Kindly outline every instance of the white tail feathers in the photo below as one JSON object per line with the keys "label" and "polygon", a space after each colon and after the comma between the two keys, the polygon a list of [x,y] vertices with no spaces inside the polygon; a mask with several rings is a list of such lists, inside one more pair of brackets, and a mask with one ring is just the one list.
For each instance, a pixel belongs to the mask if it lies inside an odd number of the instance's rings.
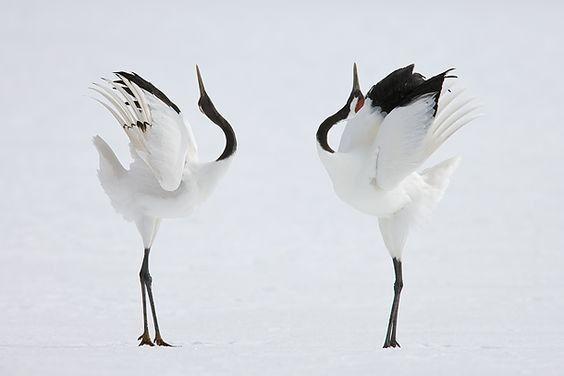
{"label": "white tail feathers", "polygon": [[426,222],[431,216],[438,203],[440,202],[450,182],[450,178],[460,163],[460,157],[453,157],[423,171],[420,174],[423,180],[426,184],[413,198],[413,205],[407,208],[408,214],[413,220],[413,224],[418,226]]}
{"label": "white tail feathers", "polygon": [[433,188],[439,191],[441,196],[447,188],[450,181],[450,177],[454,172],[457,168],[460,162],[461,158],[459,157],[453,157],[442,162],[434,166],[424,170],[421,174],[426,183],[430,185]]}
{"label": "white tail feathers", "polygon": [[428,188],[425,192],[421,204],[421,214],[426,217],[429,217],[436,206],[440,201],[449,185],[451,176],[458,167],[461,159],[460,157],[453,157],[423,171],[421,175],[426,183],[428,184]]}
{"label": "white tail feathers", "polygon": [[444,161],[432,167],[425,170],[420,174],[423,180],[423,186],[417,185],[416,189],[411,191],[412,204],[406,206],[388,217],[379,217],[379,224],[382,235],[387,248],[391,256],[399,260],[401,259],[406,240],[410,229],[418,227],[428,220],[437,204],[441,199],[449,184],[450,178],[460,163],[460,157],[455,157]]}

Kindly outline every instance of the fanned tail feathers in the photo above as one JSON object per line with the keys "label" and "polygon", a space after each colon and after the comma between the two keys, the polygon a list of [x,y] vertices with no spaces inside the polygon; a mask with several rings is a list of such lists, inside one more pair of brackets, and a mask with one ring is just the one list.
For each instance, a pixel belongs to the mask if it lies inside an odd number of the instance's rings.
{"label": "fanned tail feathers", "polygon": [[421,174],[426,183],[435,189],[439,191],[441,195],[443,194],[445,189],[447,188],[450,181],[450,177],[458,167],[460,163],[461,157],[452,157],[454,158],[447,159],[432,167],[425,169]]}

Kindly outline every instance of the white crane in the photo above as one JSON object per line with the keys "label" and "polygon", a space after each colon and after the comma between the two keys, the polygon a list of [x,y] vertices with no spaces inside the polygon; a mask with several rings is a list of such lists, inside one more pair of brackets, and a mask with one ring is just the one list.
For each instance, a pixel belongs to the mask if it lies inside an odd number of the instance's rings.
{"label": "white crane", "polygon": [[[134,73],[116,72],[117,80],[106,80],[91,87],[108,102],[97,100],[113,115],[130,140],[130,150],[133,160],[128,171],[124,168],[108,144],[98,135],[93,140],[100,157],[99,179],[114,208],[127,220],[135,223],[143,241],[144,255],[140,272],[144,328],[139,345],[171,346],[162,339],[159,328],[153,295],[152,280],[149,270],[149,254],[162,219],[187,216],[210,195],[230,164],[237,147],[236,136],[230,124],[219,114],[205,90],[200,72],[196,65],[200,94],[198,103],[200,110],[224,132],[226,143],[222,154],[213,162],[199,162],[196,143],[190,127],[183,119],[179,108],[151,83]],[[146,295],[148,295],[155,329],[154,344],[149,334],[147,318]]]}
{"label": "white crane", "polygon": [[[443,85],[445,79],[457,77],[448,75],[452,68],[428,79],[413,71],[414,65],[396,70],[370,89],[365,98],[360,90],[356,64],[353,68],[353,89],[344,107],[324,121],[317,130],[318,154],[333,184],[334,190],[339,198],[361,212],[378,217],[379,225],[385,244],[392,258],[395,273],[394,296],[384,347],[399,347],[396,337],[400,294],[403,286],[402,273],[402,254],[409,231],[416,224],[427,217],[441,198],[449,183],[450,177],[458,165],[460,158],[451,158],[421,172],[416,172],[427,158],[454,133],[479,115],[473,100],[461,95],[464,91]],[[328,134],[332,127],[340,121],[347,121],[337,153],[328,144]]]}

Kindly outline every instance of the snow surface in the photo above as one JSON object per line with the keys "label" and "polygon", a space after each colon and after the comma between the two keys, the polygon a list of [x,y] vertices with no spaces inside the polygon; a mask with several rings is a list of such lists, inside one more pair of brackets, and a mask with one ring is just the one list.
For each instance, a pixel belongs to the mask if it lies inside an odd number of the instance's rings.
{"label": "snow surface", "polygon": [[[390,2],[253,3],[117,1],[1,1],[0,21],[0,105],[2,117],[0,144],[2,250],[0,254],[0,375],[412,375],[561,375],[564,362],[564,239],[564,175],[560,164],[564,157],[562,106],[564,43],[563,2]],[[429,75],[455,66],[463,84],[484,103],[486,116],[454,136],[427,164],[460,154],[463,161],[431,222],[410,237],[404,260],[405,286],[401,304],[398,338],[401,350],[382,349],[392,295],[393,269],[374,219],[356,212],[337,199],[316,154],[314,132],[324,118],[342,106],[350,90],[352,62],[357,61],[363,90],[397,67],[416,62],[418,71]],[[191,218],[164,221],[154,247],[151,266],[163,337],[176,348],[138,348],[136,339],[142,330],[138,271],[143,253],[136,229],[114,213],[96,179],[97,157],[90,138],[99,132],[127,161],[127,139],[107,112],[87,97],[89,83],[117,69],[132,69],[152,80],[178,104],[192,124],[204,158],[216,158],[222,147],[221,133],[197,111],[196,62],[200,65],[210,96],[237,131],[240,147],[236,161],[213,197]]]}

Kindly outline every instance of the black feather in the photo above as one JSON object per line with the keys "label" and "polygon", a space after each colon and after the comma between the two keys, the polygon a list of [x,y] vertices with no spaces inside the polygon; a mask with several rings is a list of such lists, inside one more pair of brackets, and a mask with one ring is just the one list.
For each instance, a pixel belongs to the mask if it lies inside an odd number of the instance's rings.
{"label": "black feather", "polygon": [[[162,92],[151,83],[143,78],[134,72],[130,73],[121,71],[119,72],[113,72],[119,77],[123,77],[134,83],[142,89],[152,94],[164,103],[174,109],[178,113],[180,113],[180,109]],[[132,94],[126,86],[125,88],[127,92],[132,95]],[[118,80],[116,83],[120,83]]]}
{"label": "black feather", "polygon": [[419,97],[426,94],[436,93],[435,99],[434,114],[436,114],[439,98],[443,83],[445,78],[453,78],[456,76],[447,76],[447,74],[454,69],[450,69],[429,79],[418,73],[413,73],[414,63],[406,67],[398,69],[390,74],[371,88],[366,97],[372,99],[372,107],[380,107],[384,113],[389,114],[394,108],[408,105],[414,100]]}

